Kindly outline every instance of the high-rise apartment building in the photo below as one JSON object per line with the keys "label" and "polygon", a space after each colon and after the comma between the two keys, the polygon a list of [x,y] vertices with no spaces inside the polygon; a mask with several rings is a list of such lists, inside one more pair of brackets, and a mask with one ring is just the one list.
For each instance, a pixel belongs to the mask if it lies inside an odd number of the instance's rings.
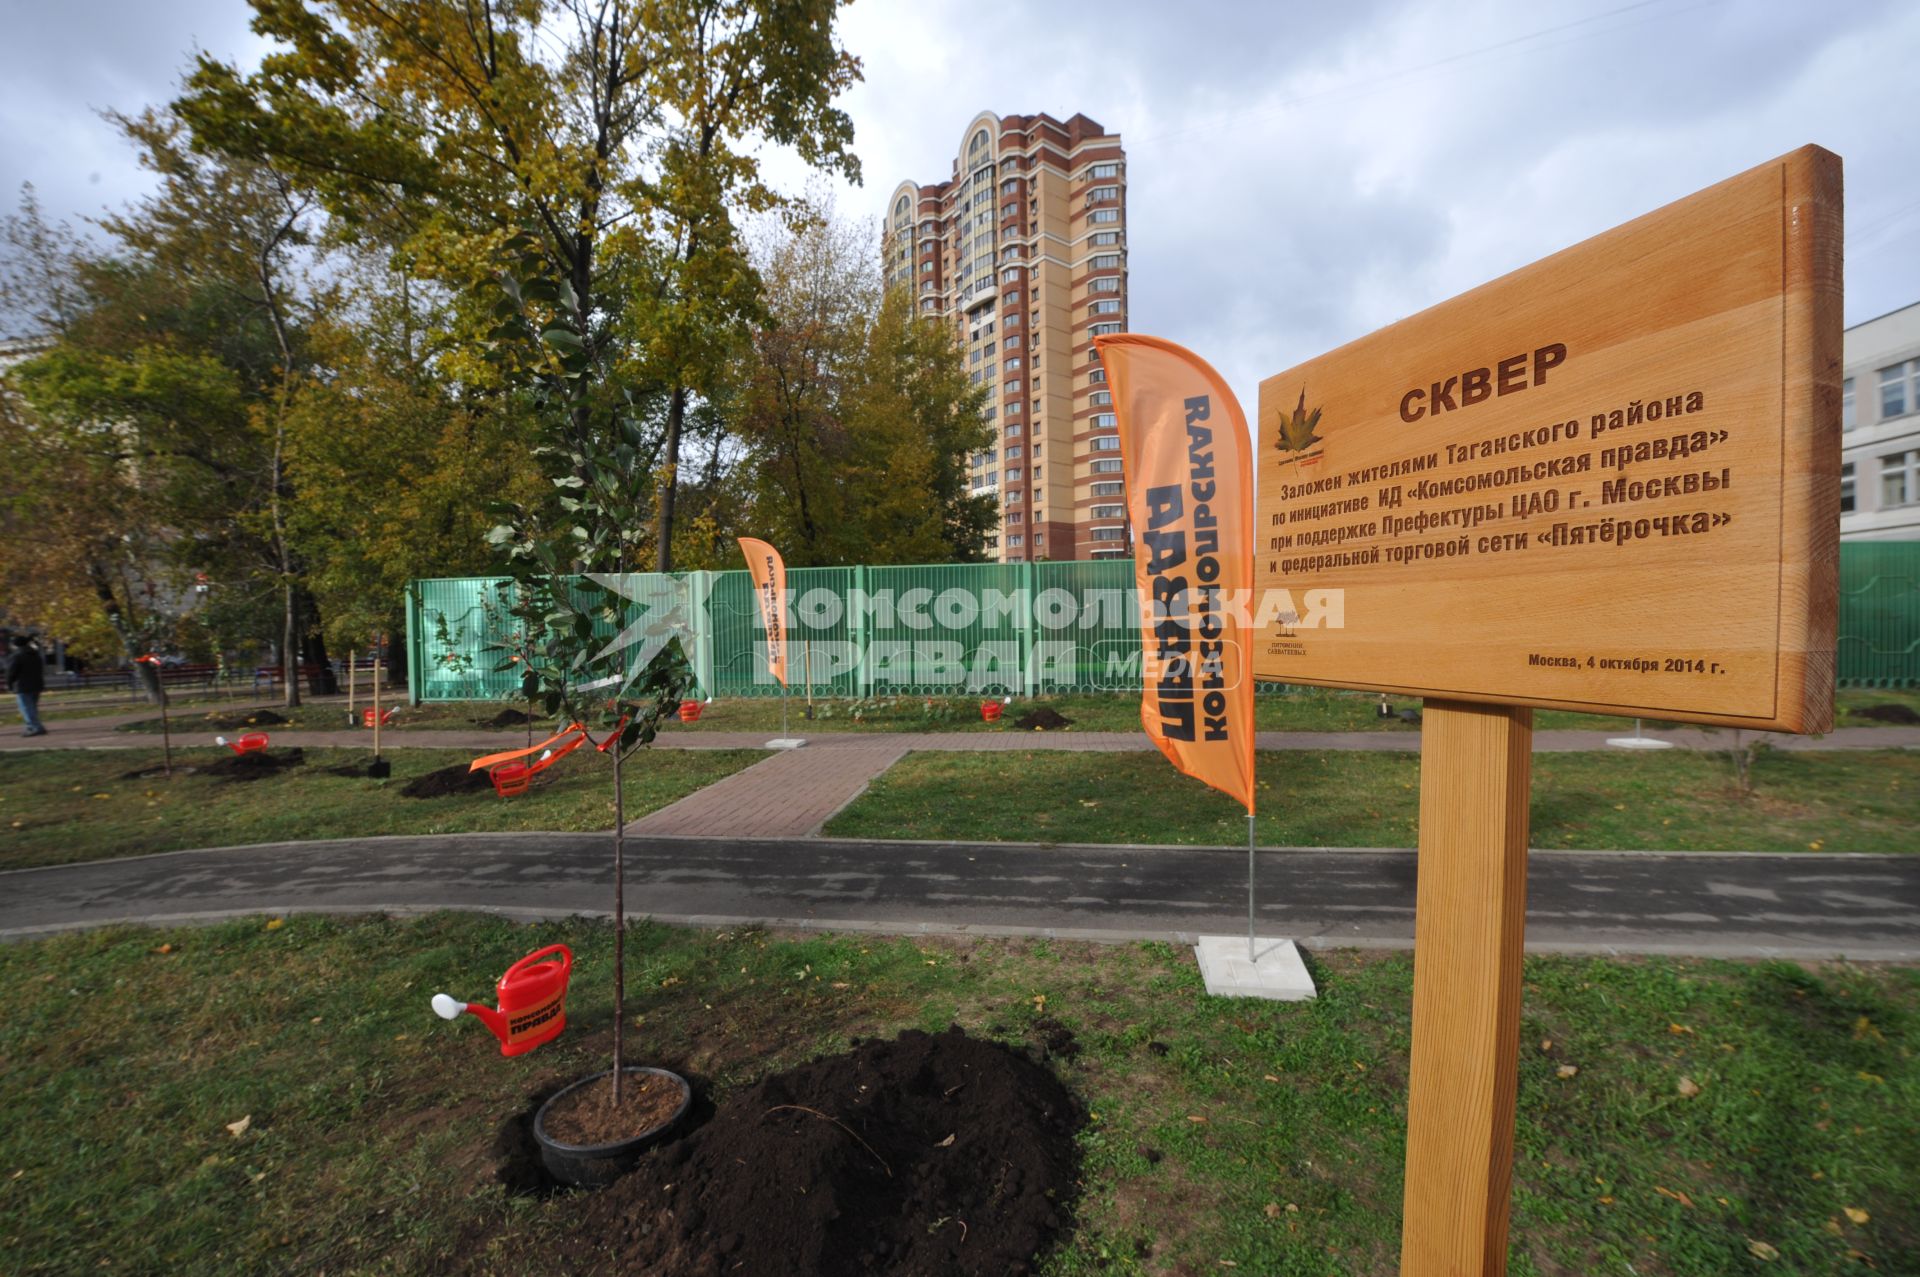
{"label": "high-rise apartment building", "polygon": [[996,442],[972,459],[972,487],[998,496],[1002,520],[988,552],[1003,562],[1126,557],[1128,550],[1119,446],[1109,391],[1093,349],[1093,337],[1128,327],[1126,165],[1120,137],[1080,113],[1063,122],[1045,114],[1000,116],[984,111],[967,126],[948,181],[900,184],[892,195],[883,230],[883,261],[888,285],[908,289],[921,313],[955,325],[975,381],[994,387],[985,413]]}

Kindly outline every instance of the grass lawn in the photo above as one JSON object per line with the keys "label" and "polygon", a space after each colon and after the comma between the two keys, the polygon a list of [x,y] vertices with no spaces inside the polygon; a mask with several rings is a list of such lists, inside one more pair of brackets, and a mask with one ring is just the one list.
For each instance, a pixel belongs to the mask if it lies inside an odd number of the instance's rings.
{"label": "grass lawn", "polygon": [[[124,779],[129,773],[160,766],[160,750],[0,753],[0,870],[196,847],[346,836],[516,830],[607,830],[613,825],[610,770],[604,759],[585,750],[541,774],[550,781],[506,800],[489,791],[423,799],[405,798],[399,791],[410,779],[472,758],[468,751],[410,750],[391,753],[392,777],[381,782],[364,776],[370,750],[308,750],[305,765],[244,783],[185,773],[184,768],[231,756],[226,750],[175,749],[176,776]],[[635,819],[765,757],[760,751],[674,750],[642,753],[625,765],[625,812]],[[333,768],[359,767],[358,776],[338,775]]]}
{"label": "grass lawn", "polygon": [[[156,708],[121,691],[111,692],[95,689],[69,691],[51,688],[40,698],[39,711],[42,721],[54,726],[63,721],[142,713],[158,714]],[[251,697],[222,698],[218,693],[195,691],[173,694],[171,705],[176,713],[218,712],[221,706],[244,707],[255,703]],[[9,693],[0,695],[0,727],[22,723],[15,698]]]}
{"label": "grass lawn", "polygon": [[[1654,754],[1601,753],[1535,754],[1533,761],[1532,845],[1597,849],[1920,852],[1920,751],[1763,752],[1754,764],[1754,793],[1735,792],[1731,767],[1722,755],[1675,750]],[[1235,802],[1173,771],[1158,753],[910,753],[825,826],[828,836],[962,840],[1235,844],[1244,840],[1244,812]],[[1420,765],[1417,753],[1295,752],[1259,754],[1260,802],[1258,837],[1266,845],[1392,847],[1416,843]]]}
{"label": "grass lawn", "polygon": [[[569,1229],[578,1200],[511,1197],[495,1179],[495,1135],[536,1090],[603,1067],[609,1038],[609,928],[585,921],[531,926],[446,914],[408,921],[299,917],[160,931],[116,928],[0,947],[0,979],[11,993],[0,1039],[8,1074],[8,1120],[0,1126],[0,1272],[543,1272],[542,1244]],[[859,1038],[957,1022],[972,1032],[1024,1043],[1043,1009],[1078,1035],[1079,1055],[1050,1063],[1091,1109],[1073,1228],[1045,1274],[1392,1274],[1397,1270],[1411,966],[1407,954],[1316,954],[1319,1000],[1291,1005],[1206,998],[1190,954],[1168,947],[691,932],[643,925],[630,934],[631,1057],[682,1070],[712,1096]],[[1571,1273],[1692,1275],[1906,1271],[1920,1245],[1920,972],[1896,967],[1542,958],[1526,963],[1509,1271],[1520,1277]],[[527,1058],[505,1059],[478,1024],[435,1020],[429,995],[480,996],[514,957],[561,939],[577,953],[567,1033]]]}
{"label": "grass lawn", "polygon": [[[865,700],[818,699],[813,721],[805,718],[804,696],[797,693],[788,704],[789,726],[809,732],[995,732],[1012,730],[1010,723],[985,724],[979,714],[980,697],[877,697]],[[1300,688],[1285,692],[1263,693],[1256,698],[1256,721],[1261,731],[1416,731],[1414,724],[1376,717],[1376,696],[1332,689]],[[1006,711],[1009,720],[1039,706],[1049,706],[1073,721],[1072,731],[1140,731],[1138,694],[1131,693],[1065,695],[1016,700]],[[476,729],[505,710],[525,710],[519,701],[451,702],[409,706],[397,697],[391,731]],[[726,698],[704,706],[701,720],[691,725],[670,721],[662,730],[674,732],[733,731],[778,732],[781,714],[779,698]],[[1837,725],[1873,727],[1890,724],[1855,716],[1854,710],[1895,703],[1920,712],[1920,691],[1846,690],[1838,693]],[[343,699],[289,710],[280,706],[265,707],[286,720],[274,730],[338,730],[350,726]],[[1538,730],[1624,731],[1632,728],[1632,719],[1542,710],[1534,715]],[[212,722],[237,712],[235,707],[206,701],[175,711],[174,731],[204,735],[219,730]],[[123,725],[121,731],[158,734],[161,721],[156,717]],[[1403,698],[1392,701],[1396,708],[1414,708],[1418,702]],[[503,728],[503,735],[524,737],[524,728]],[[1673,725],[1647,720],[1649,731]],[[364,696],[356,704],[356,715],[368,705]],[[127,712],[125,703],[105,712]]]}

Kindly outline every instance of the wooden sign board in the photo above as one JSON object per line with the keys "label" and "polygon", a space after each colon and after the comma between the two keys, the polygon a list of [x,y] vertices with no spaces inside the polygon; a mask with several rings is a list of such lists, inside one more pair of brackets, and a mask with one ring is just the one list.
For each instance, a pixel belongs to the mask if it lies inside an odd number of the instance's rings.
{"label": "wooden sign board", "polygon": [[1253,667],[1259,679],[1798,732],[1830,729],[1836,616],[1841,335],[1841,177],[1839,157],[1809,145],[1262,382],[1259,397],[1258,585],[1289,590],[1298,607],[1257,633]]}

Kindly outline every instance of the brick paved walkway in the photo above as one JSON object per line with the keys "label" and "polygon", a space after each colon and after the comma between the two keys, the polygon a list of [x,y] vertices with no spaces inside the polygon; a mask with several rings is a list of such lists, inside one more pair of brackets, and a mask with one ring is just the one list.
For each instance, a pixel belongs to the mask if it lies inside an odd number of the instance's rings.
{"label": "brick paved walkway", "polygon": [[817,835],[827,820],[866,789],[869,783],[910,751],[915,735],[851,735],[825,746],[813,742],[800,749],[777,751],[772,756],[628,825],[629,833],[664,836],[745,837],[804,837]]}

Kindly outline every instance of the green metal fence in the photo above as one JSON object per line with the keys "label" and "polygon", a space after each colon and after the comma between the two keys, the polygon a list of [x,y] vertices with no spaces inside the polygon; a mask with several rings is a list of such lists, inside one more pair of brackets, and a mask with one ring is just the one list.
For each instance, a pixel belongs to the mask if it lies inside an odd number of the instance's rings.
{"label": "green metal fence", "polygon": [[[796,688],[810,684],[822,695],[849,697],[895,694],[945,695],[1139,689],[1140,647],[1130,561],[1020,564],[876,566],[789,569],[790,610],[789,678]],[[415,581],[408,599],[409,685],[416,701],[504,699],[518,695],[518,679],[487,646],[506,637],[511,584],[503,578],[451,578]],[[703,695],[772,696],[781,690],[766,671],[763,630],[747,571],[677,573],[693,623],[685,642]]]}
{"label": "green metal fence", "polygon": [[[787,572],[791,611],[789,676],[796,689],[810,683],[820,695],[844,697],[1139,690],[1140,644],[1131,560],[1059,563],[801,568]],[[509,625],[502,578],[459,578],[415,581],[407,603],[411,695],[418,701],[505,699],[518,695],[518,679],[484,645],[502,638]],[[1847,543],[1842,546],[1838,660],[1841,686],[1920,686],[1920,543]],[[779,685],[767,675],[761,623],[747,571],[677,573],[693,622],[686,642],[702,694],[729,697],[779,694]]]}
{"label": "green metal fence", "polygon": [[1920,542],[1851,542],[1841,545],[1837,664],[1840,686],[1873,687],[1920,686]]}

